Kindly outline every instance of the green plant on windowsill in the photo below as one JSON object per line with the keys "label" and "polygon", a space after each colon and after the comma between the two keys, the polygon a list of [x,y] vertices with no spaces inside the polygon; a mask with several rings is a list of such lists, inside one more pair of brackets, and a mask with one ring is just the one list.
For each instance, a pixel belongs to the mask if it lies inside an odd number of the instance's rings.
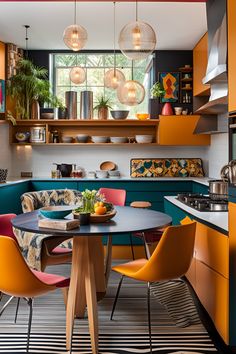
{"label": "green plant on windowsill", "polygon": [[98,119],[107,119],[108,117],[108,109],[112,109],[112,104],[110,98],[104,98],[106,97],[102,95],[97,99],[98,103],[93,109],[98,111]]}
{"label": "green plant on windowsill", "polygon": [[30,119],[32,113],[32,109],[36,102],[37,107],[38,109],[38,102],[47,104],[53,108],[58,107],[63,107],[61,101],[55,96],[51,92],[50,88],[50,84],[47,78],[48,71],[44,68],[36,67],[31,61],[27,59],[20,59],[17,64],[16,69],[16,74],[11,77],[8,81],[7,86],[7,93],[13,100],[15,104],[16,112],[16,119]]}

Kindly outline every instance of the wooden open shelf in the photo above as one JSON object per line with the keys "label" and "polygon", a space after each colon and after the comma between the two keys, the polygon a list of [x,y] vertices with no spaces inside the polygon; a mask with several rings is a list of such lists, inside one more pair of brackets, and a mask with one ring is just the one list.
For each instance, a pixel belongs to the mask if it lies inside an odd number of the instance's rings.
{"label": "wooden open shelf", "polygon": [[[176,146],[180,145],[185,146],[197,146],[210,144],[210,135],[200,135],[194,134],[195,127],[200,117],[195,115],[183,116],[174,116],[160,116],[160,119],[152,119],[140,121],[135,119],[118,120],[42,120],[23,120],[17,121],[17,126],[10,125],[10,143],[15,146],[28,146],[67,147],[76,146],[89,147],[94,146],[109,147],[129,147],[133,148],[143,146],[152,146],[156,147],[161,145]],[[69,143],[61,143],[61,136],[66,135],[75,137],[78,134],[86,134],[90,136],[106,136],[110,137],[115,136],[131,137],[133,138],[137,135],[154,135],[153,143],[144,144],[129,142],[131,143],[94,143],[90,141],[87,143],[79,143],[75,142]],[[30,131],[30,128],[38,126],[45,127],[46,139],[46,143],[32,142],[18,143],[15,137],[16,132],[25,132]],[[60,143],[52,143],[50,139],[50,132],[56,129],[59,133],[60,139]]]}
{"label": "wooden open shelf", "polygon": [[[145,146],[150,146],[157,145],[158,129],[159,119],[139,120],[135,119],[117,120],[110,119],[106,120],[100,120],[96,119],[90,120],[49,120],[41,119],[39,120],[18,120],[16,126],[10,126],[10,144],[22,146],[25,145],[38,145],[57,146],[132,146],[140,145]],[[148,144],[126,143],[121,144],[109,143],[93,143],[90,139],[88,143],[77,143],[75,137],[79,134],[85,134],[89,136],[127,137],[133,138],[137,135],[154,135],[153,143]],[[44,127],[46,135],[46,143],[36,143],[32,142],[18,143],[15,137],[16,132],[25,132],[30,131],[30,128],[39,126]],[[51,133],[56,130],[59,134],[59,143],[52,143],[51,138]],[[61,139],[63,135],[66,136],[72,136],[74,139],[72,143],[62,143]]]}

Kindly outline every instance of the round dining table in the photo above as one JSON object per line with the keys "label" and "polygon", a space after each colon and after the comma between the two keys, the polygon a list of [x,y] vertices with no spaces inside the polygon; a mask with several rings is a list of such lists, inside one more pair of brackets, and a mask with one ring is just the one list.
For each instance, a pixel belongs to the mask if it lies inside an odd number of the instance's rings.
{"label": "round dining table", "polygon": [[[106,285],[104,273],[104,259],[102,241],[102,236],[111,236],[117,234],[144,232],[159,228],[161,229],[171,224],[173,218],[163,213],[148,209],[140,209],[129,207],[121,207],[115,206],[116,214],[114,218],[104,223],[91,223],[69,231],[44,228],[38,226],[38,221],[41,216],[38,210],[31,212],[18,215],[11,221],[14,227],[22,231],[52,235],[73,238],[71,274],[66,311],[66,344],[67,350],[71,350],[71,341],[75,316],[79,317],[83,316],[87,304],[87,310],[92,352],[93,354],[97,354],[99,349],[98,326],[97,292],[106,292]],[[72,218],[71,214],[68,218]]]}

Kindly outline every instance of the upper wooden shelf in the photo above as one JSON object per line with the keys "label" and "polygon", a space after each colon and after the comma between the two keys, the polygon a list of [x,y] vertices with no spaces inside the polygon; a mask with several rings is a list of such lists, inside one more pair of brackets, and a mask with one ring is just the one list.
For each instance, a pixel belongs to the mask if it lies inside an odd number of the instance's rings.
{"label": "upper wooden shelf", "polygon": [[159,119],[150,119],[144,120],[132,119],[116,120],[112,119],[104,120],[92,119],[88,120],[76,119],[62,119],[54,120],[44,119],[34,120],[28,119],[30,120],[17,120],[17,125],[25,125],[29,126],[38,125],[70,126],[128,126],[126,125],[133,126],[155,126],[159,123]]}

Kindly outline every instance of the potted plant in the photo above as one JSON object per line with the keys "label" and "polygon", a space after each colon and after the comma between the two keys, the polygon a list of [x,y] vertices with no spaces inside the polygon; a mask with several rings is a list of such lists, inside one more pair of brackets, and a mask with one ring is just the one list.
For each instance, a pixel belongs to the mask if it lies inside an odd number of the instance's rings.
{"label": "potted plant", "polygon": [[47,69],[35,66],[29,59],[20,59],[17,64],[16,70],[16,74],[8,80],[7,93],[14,101],[16,109],[16,119],[22,119],[39,118],[39,102],[46,103],[52,107],[62,107],[61,101],[55,96],[51,93],[50,88],[50,84],[47,78]]}
{"label": "potted plant", "polygon": [[110,97],[106,99],[103,95],[98,98],[98,103],[94,108],[94,110],[98,110],[98,119],[104,120],[108,118],[108,110],[109,108],[112,109]]}
{"label": "potted plant", "polygon": [[151,88],[150,91],[152,97],[150,98],[149,103],[149,108],[150,118],[152,119],[156,119],[159,113],[160,102],[160,98],[164,96],[165,95],[165,91],[162,85],[158,80]]}

